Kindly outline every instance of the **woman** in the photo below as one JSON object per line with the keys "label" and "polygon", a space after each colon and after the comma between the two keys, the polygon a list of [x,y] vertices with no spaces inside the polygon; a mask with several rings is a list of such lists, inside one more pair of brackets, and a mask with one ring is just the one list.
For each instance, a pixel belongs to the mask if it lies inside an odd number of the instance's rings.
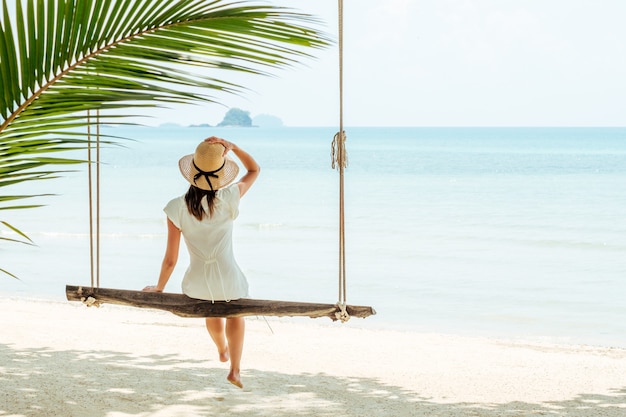
{"label": "woman", "polygon": [[[145,287],[144,291],[163,292],[177,262],[181,232],[190,255],[190,263],[182,282],[182,291],[189,297],[208,300],[230,300],[249,297],[246,278],[235,261],[232,245],[232,233],[233,221],[237,217],[240,198],[245,195],[259,175],[260,168],[252,156],[232,143],[218,137],[210,137],[198,145],[194,153],[180,159],[179,167],[183,176],[191,185],[185,195],[171,200],[164,209],[167,216],[168,233],[167,246],[157,285]],[[231,318],[206,318],[206,327],[217,348],[221,362],[230,361],[230,371],[226,380],[239,387],[243,387],[240,376],[240,362],[243,349],[245,322],[243,317]],[[239,171],[238,165],[226,155],[230,150],[236,155],[247,171],[238,182],[232,184]]]}

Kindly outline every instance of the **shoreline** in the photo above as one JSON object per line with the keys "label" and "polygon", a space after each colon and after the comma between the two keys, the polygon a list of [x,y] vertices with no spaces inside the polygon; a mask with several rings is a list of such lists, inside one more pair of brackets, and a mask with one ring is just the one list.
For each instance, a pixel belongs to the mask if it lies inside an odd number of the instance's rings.
{"label": "shoreline", "polygon": [[[396,320],[396,315],[385,313],[384,305],[379,311],[377,302],[372,306],[378,313],[365,319],[357,318],[351,318],[347,327],[361,328],[372,331],[384,331],[388,330],[421,334],[437,334],[464,337],[504,340],[512,342],[543,344],[569,346],[587,346],[592,347],[626,349],[626,336],[616,337],[614,328],[608,335],[601,335],[600,331],[592,335],[587,332],[576,333],[576,329],[569,329],[558,328],[556,324],[548,324],[539,331],[512,326],[495,327],[490,325],[482,327],[471,326],[461,323],[451,327],[448,321],[440,323],[427,317],[415,318],[418,324],[407,321]],[[0,291],[0,303],[4,300],[66,304],[81,304],[76,302],[67,300],[63,291],[53,294],[38,293],[29,295]],[[304,317],[267,317],[268,320],[280,319],[290,322],[307,324],[334,324],[329,319],[323,318],[314,320]],[[314,299],[306,301],[323,303],[329,300]],[[125,308],[122,306],[105,303],[104,306]],[[370,305],[366,302],[355,302],[348,304]],[[134,310],[138,308],[125,307]],[[164,313],[160,310],[151,310],[156,311]]]}
{"label": "shoreline", "polygon": [[0,328],[0,366],[2,379],[0,415],[23,416],[65,415],[70,416],[114,416],[217,415],[232,411],[251,416],[335,415],[358,416],[413,416],[430,415],[495,417],[513,411],[521,415],[540,414],[578,416],[622,416],[626,410],[626,349],[583,345],[564,345],[526,341],[366,328],[311,319],[300,320],[248,318],[242,367],[243,391],[226,383],[227,365],[220,363],[201,319],[180,318],[168,312],[109,305],[92,309],[76,303],[0,297],[0,311],[4,319]]}

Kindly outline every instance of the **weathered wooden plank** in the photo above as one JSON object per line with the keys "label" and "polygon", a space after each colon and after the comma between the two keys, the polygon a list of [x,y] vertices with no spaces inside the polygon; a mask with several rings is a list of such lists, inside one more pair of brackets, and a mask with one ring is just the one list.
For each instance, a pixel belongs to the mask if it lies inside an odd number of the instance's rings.
{"label": "weathered wooden plank", "polygon": [[[338,305],[272,300],[246,299],[233,300],[229,302],[223,301],[209,301],[191,298],[183,294],[171,293],[162,293],[66,285],[66,296],[69,301],[81,301],[88,305],[94,304],[109,303],[144,308],[150,308],[168,311],[182,317],[230,317],[253,316],[307,316],[312,318],[329,317],[334,321],[339,319],[340,309]],[[376,314],[375,310],[368,306],[353,306],[347,305],[346,310],[350,317],[359,317],[363,318]]]}

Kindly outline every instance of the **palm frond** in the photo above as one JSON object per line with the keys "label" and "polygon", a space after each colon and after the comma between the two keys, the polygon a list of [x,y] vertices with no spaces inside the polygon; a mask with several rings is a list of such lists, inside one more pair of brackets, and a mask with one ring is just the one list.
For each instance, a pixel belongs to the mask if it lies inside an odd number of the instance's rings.
{"label": "palm frond", "polygon": [[22,240],[11,239],[11,238],[0,237],[0,239],[14,241],[27,244],[33,244],[32,240],[24,233],[15,227],[8,223],[4,221],[0,221],[0,223],[12,231],[16,233],[24,239],[26,239],[22,241]]}
{"label": "palm frond", "polygon": [[[138,116],[142,109],[176,103],[217,102],[217,95],[243,93],[247,88],[229,81],[227,75],[237,72],[265,75],[273,68],[292,65],[310,55],[307,50],[329,46],[330,38],[314,27],[320,23],[311,16],[283,8],[242,1],[168,0],[16,0],[14,21],[10,16],[7,1],[2,0],[0,27],[0,166],[7,164],[6,158],[19,158],[20,152],[27,153],[62,151],[84,147],[88,138],[75,132],[93,122],[85,115],[92,110],[102,111],[101,123],[116,124],[123,119],[118,110],[134,107]],[[27,146],[25,140],[44,138],[48,146]],[[62,159],[38,159],[40,165],[70,162]],[[30,179],[42,179],[38,174]]]}
{"label": "palm frond", "polygon": [[[243,1],[199,0],[15,0],[15,17],[11,18],[7,0],[3,0],[0,15],[0,188],[23,182],[54,178],[60,171],[42,167],[80,163],[85,161],[70,158],[54,157],[49,154],[86,148],[89,138],[83,130],[95,121],[87,115],[94,109],[103,114],[97,121],[109,124],[120,124],[130,113],[126,108],[133,107],[139,116],[143,109],[176,103],[217,102],[222,94],[239,94],[246,91],[245,87],[229,81],[229,75],[235,72],[266,75],[274,68],[293,65],[302,59],[311,57],[309,51],[330,45],[329,37],[316,28],[321,23],[312,16],[284,8]],[[0,205],[32,196],[0,196]],[[0,210],[33,207],[29,205],[0,206]],[[28,239],[5,221],[4,226]]]}
{"label": "palm frond", "polygon": [[[19,280],[19,278],[13,274],[8,271],[7,271],[4,269],[0,268],[0,273],[3,273],[12,277]],[[7,240],[11,241],[13,240],[9,239],[0,238],[0,240]]]}
{"label": "palm frond", "polygon": [[[157,0],[149,1],[127,0],[56,0],[47,2],[31,0],[17,1],[16,24],[12,26],[5,0],[3,0],[3,19],[0,25],[0,67],[3,91],[0,112],[2,119],[0,135],[9,129],[17,117],[36,116],[40,124],[46,124],[48,117],[61,107],[72,113],[87,109],[124,108],[136,103],[208,102],[217,100],[206,93],[241,93],[245,88],[218,77],[233,71],[266,75],[269,68],[292,65],[302,58],[310,56],[306,49],[326,47],[329,43],[327,36],[310,26],[318,23],[313,17],[278,7],[254,5],[243,2],[192,0]],[[180,66],[200,67],[201,71],[181,73]],[[202,93],[190,92],[171,85],[197,87]],[[21,5],[26,2],[26,14]]]}

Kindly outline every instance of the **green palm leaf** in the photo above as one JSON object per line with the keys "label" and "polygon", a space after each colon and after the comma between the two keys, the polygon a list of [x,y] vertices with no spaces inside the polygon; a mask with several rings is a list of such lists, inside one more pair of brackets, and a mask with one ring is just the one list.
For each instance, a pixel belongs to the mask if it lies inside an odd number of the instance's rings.
{"label": "green palm leaf", "polygon": [[[246,91],[245,87],[228,81],[229,75],[235,72],[266,75],[274,68],[288,66],[311,56],[307,51],[328,46],[330,42],[327,36],[314,27],[320,23],[311,16],[283,8],[242,1],[200,0],[16,0],[13,20],[6,0],[2,0],[0,15],[0,188],[21,182],[53,178],[59,172],[43,166],[84,162],[50,155],[59,152],[84,148],[88,139],[83,129],[95,120],[87,118],[87,111],[99,110],[103,116],[102,122],[110,124],[123,123],[119,110],[133,107],[139,115],[142,109],[170,103],[216,102],[222,94],[238,94]],[[9,196],[0,200],[0,209],[5,209],[4,202],[31,196]]]}

